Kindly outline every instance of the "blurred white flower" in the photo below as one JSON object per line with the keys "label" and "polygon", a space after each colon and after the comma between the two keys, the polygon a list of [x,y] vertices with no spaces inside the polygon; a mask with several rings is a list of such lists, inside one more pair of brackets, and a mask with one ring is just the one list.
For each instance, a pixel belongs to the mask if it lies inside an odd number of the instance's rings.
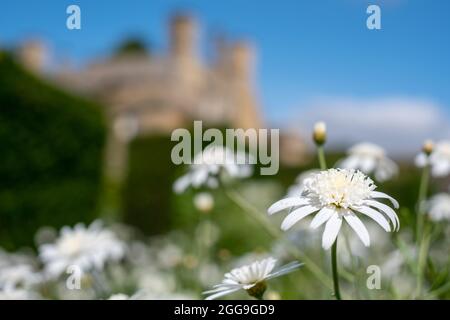
{"label": "blurred white flower", "polygon": [[286,246],[286,238],[291,243],[295,245],[299,250],[304,251],[308,250],[315,247],[317,243],[320,239],[320,235],[316,232],[310,228],[303,224],[299,224],[290,232],[285,235],[285,238],[279,239],[273,242],[271,251],[273,256],[278,257],[280,261],[285,261],[289,260],[292,256],[292,250]]}
{"label": "blurred white flower", "polygon": [[156,258],[159,265],[164,268],[171,268],[176,266],[182,262],[184,255],[183,249],[173,243],[169,243],[159,248],[159,249],[156,253]]}
{"label": "blurred white flower", "polygon": [[[398,250],[395,250],[385,256],[385,260],[381,266],[382,273],[381,273],[384,278],[388,279],[393,278],[399,275],[405,263],[405,258],[402,253]],[[409,250],[412,248],[408,248],[409,252],[413,252],[413,259],[417,259],[414,253],[416,251],[412,250]]]}
{"label": "blurred white flower", "polygon": [[67,266],[76,265],[83,271],[96,270],[102,270],[107,261],[118,261],[124,256],[125,248],[124,243],[117,238],[114,233],[109,230],[102,228],[102,225],[98,220],[86,228],[83,224],[78,224],[72,229],[68,227],[61,228],[60,236],[54,244],[45,244],[40,246],[39,251],[39,255],[45,266],[46,273],[51,277],[57,277],[67,270]]}
{"label": "blurred white flower", "polygon": [[37,293],[32,291],[21,289],[8,289],[6,290],[0,290],[0,300],[37,300],[41,299],[41,296]]}
{"label": "blurred white flower", "polygon": [[29,266],[35,265],[35,256],[30,253],[24,252],[17,252],[13,253],[4,251],[0,248],[0,268],[7,267],[15,265],[31,265]]}
{"label": "blurred white flower", "polygon": [[450,194],[446,193],[441,193],[432,197],[427,203],[427,212],[431,220],[435,221],[450,220]]}
{"label": "blurred white flower", "polygon": [[169,293],[163,293],[163,294],[151,292],[143,292],[138,295],[137,300],[197,300],[198,298],[199,297],[194,294],[189,292]]}
{"label": "blurred white flower", "polygon": [[450,141],[440,141],[434,145],[431,153],[427,158],[427,155],[423,152],[416,156],[415,162],[418,167],[424,167],[428,163],[431,167],[431,172],[433,176],[437,177],[441,177],[446,176],[450,174]]}
{"label": "blurred white flower", "polygon": [[112,295],[107,299],[109,300],[144,300],[142,299],[145,295],[144,291],[141,290],[130,296],[126,294],[121,293],[117,293]]}
{"label": "blurred white flower", "polygon": [[233,178],[243,178],[248,177],[253,173],[253,168],[250,164],[252,162],[252,156],[244,152],[239,151],[235,152],[226,147],[220,146],[208,146],[201,152],[195,156],[192,164],[190,165],[188,173],[187,173],[175,181],[173,188],[176,193],[182,193],[189,187],[197,188],[204,186],[211,188],[216,188],[219,184],[219,175],[223,174]]}
{"label": "blurred white flower", "polygon": [[287,197],[292,197],[301,195],[303,193],[305,181],[310,178],[316,173],[320,171],[318,170],[309,170],[304,172],[297,176],[294,185],[290,186],[288,190]]}
{"label": "blurred white flower", "polygon": [[212,195],[210,193],[206,192],[201,192],[197,194],[196,194],[193,199],[194,205],[196,209],[202,212],[206,213],[212,210],[214,206],[214,199]]}
{"label": "blurred white flower", "polygon": [[148,265],[147,267],[141,267],[137,272],[137,280],[139,289],[146,291],[152,292],[156,294],[167,294],[173,292],[176,288],[176,279],[174,273],[164,272],[151,267],[149,269]]}
{"label": "blurred white flower", "polygon": [[271,257],[263,260],[253,262],[252,264],[243,266],[232,270],[228,273],[226,273],[224,279],[221,284],[215,285],[212,290],[206,291],[203,294],[210,294],[205,300],[212,300],[240,290],[246,290],[249,295],[256,297],[261,297],[266,289],[266,281],[289,273],[300,267],[302,264],[298,262],[293,262],[274,270],[277,260]]}
{"label": "blurred white flower", "polygon": [[388,158],[385,153],[385,150],[379,146],[368,142],[364,142],[355,145],[348,150],[347,157],[338,162],[337,167],[348,169],[354,169],[359,170],[368,175],[373,174],[376,180],[381,182],[389,180],[398,173],[398,167],[395,162]]}
{"label": "blurred white flower", "polygon": [[41,282],[42,278],[38,272],[34,271],[32,265],[23,264],[18,265],[13,265],[1,268],[0,269],[0,289],[7,290],[11,290],[20,288],[27,289]]}
{"label": "blurred white flower", "polygon": [[128,295],[120,293],[116,294],[114,294],[109,297],[108,300],[128,300],[131,298]]}
{"label": "blurred white flower", "polygon": [[[305,182],[305,189],[303,195],[283,199],[272,205],[268,210],[269,215],[287,209],[291,211],[282,223],[281,228],[286,231],[303,218],[313,213],[317,213],[309,226],[314,229],[319,227],[326,222],[325,228],[322,238],[322,245],[324,249],[329,249],[333,244],[341,228],[343,218],[347,222],[366,246],[370,246],[370,237],[368,231],[355,212],[361,213],[373,219],[388,232],[398,229],[400,225],[398,217],[392,208],[373,199],[384,198],[389,199],[396,209],[399,205],[396,200],[384,193],[374,191],[376,187],[371,179],[361,172],[350,169],[329,169],[316,174]],[[392,229],[388,221],[392,222]]]}
{"label": "blurred white flower", "polygon": [[358,235],[350,230],[342,230],[343,232],[339,234],[337,253],[340,262],[343,266],[351,268],[354,266],[355,262],[362,261],[368,262],[370,260],[378,262],[385,257],[385,252],[391,249],[392,243],[389,238],[385,237],[384,230],[380,228],[377,224],[369,220],[365,225],[370,235],[371,242],[378,244],[369,251],[369,248],[362,243]]}
{"label": "blurred white flower", "polygon": [[199,266],[198,273],[198,279],[201,284],[205,286],[209,286],[219,281],[222,276],[221,270],[220,269],[216,264],[210,263],[204,263]]}

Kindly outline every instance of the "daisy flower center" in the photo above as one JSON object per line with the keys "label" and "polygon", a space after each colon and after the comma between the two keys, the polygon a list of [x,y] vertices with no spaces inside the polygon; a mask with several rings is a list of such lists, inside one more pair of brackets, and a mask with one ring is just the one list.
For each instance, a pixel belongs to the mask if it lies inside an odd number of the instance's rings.
{"label": "daisy flower center", "polygon": [[352,169],[330,169],[316,174],[305,182],[305,190],[310,198],[322,206],[332,205],[338,208],[345,208],[345,209],[361,205],[364,200],[370,198],[370,193],[376,188],[372,180],[359,171],[356,171]]}

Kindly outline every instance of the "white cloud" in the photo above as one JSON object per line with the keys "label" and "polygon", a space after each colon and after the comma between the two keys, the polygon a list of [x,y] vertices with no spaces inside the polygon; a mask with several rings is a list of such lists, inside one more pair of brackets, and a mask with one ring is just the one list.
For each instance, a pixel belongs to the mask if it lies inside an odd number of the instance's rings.
{"label": "white cloud", "polygon": [[326,122],[328,127],[330,147],[347,145],[363,141],[369,141],[379,144],[384,147],[390,152],[396,154],[408,154],[417,152],[425,139],[441,139],[450,137],[450,122],[448,117],[443,111],[441,107],[432,101],[417,99],[397,97],[389,97],[380,99],[330,98],[317,100],[306,107],[298,114],[299,118],[296,122],[297,126],[302,125],[302,134],[307,135],[315,122],[321,120]]}

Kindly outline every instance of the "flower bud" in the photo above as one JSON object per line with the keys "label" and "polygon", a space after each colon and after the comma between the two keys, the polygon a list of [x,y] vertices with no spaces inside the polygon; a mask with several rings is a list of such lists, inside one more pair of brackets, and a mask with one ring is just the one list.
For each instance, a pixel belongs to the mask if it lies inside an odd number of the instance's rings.
{"label": "flower bud", "polygon": [[213,209],[214,205],[214,199],[210,193],[203,192],[195,195],[193,200],[194,204],[194,205],[199,211],[203,213],[207,213],[211,211]]}
{"label": "flower bud", "polygon": [[319,145],[319,146],[324,144],[326,140],[326,124],[323,122],[318,122],[314,125],[313,134],[313,139],[316,144]]}
{"label": "flower bud", "polygon": [[430,140],[426,140],[423,145],[422,150],[428,157],[431,153],[432,153],[434,148],[434,144],[433,141]]}

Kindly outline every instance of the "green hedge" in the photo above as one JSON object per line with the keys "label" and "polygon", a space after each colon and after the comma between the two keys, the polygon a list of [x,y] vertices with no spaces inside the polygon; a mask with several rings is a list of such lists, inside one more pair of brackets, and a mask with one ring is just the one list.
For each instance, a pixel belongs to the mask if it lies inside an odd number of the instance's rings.
{"label": "green hedge", "polygon": [[31,75],[15,62],[9,55],[0,52],[0,155],[1,159],[0,172],[0,246],[11,249],[26,245],[32,245],[34,234],[40,226],[47,225],[57,227],[82,221],[90,222],[94,217],[101,184],[102,156],[105,137],[105,125],[101,108],[96,105],[65,93]]}
{"label": "green hedge", "polygon": [[174,144],[170,139],[170,136],[139,137],[132,141],[129,147],[129,156],[128,175],[124,187],[123,200],[124,222],[137,227],[146,234],[150,235],[163,233],[171,229],[171,219],[176,218],[174,211],[172,199],[172,185],[174,181],[175,166],[171,160],[171,150]]}

